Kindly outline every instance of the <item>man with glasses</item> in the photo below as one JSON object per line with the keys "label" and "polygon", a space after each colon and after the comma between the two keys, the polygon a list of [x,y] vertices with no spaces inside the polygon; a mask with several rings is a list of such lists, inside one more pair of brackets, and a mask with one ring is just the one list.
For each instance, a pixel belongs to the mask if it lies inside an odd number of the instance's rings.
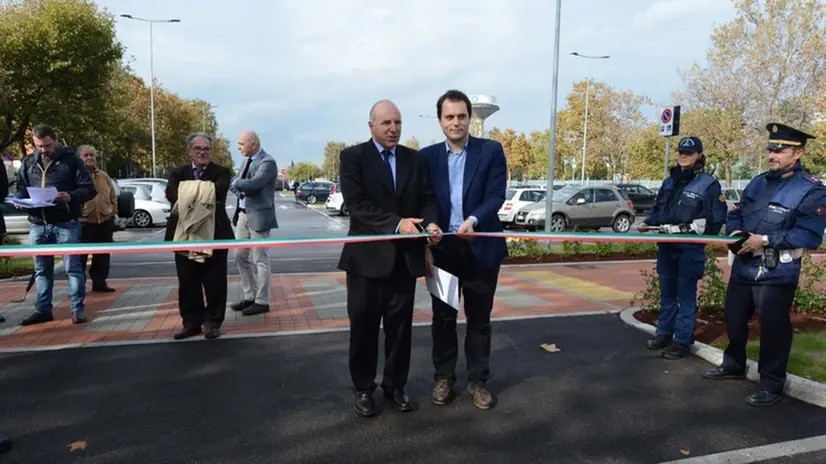
{"label": "man with glasses", "polygon": [[[190,162],[171,171],[165,195],[174,206],[167,225],[165,241],[192,240],[231,240],[235,238],[229,218],[226,213],[225,203],[231,177],[231,170],[212,162],[213,138],[201,132],[190,134],[186,139]],[[179,284],[178,299],[183,328],[173,335],[177,341],[204,333],[205,338],[214,339],[220,336],[220,328],[224,320],[227,297],[227,249],[217,249],[205,254],[186,252],[175,253],[175,262]],[[186,223],[194,216],[201,216],[207,230],[200,236],[183,236],[182,229],[198,225]],[[209,198],[212,203],[199,213],[204,198]],[[214,185],[203,188],[198,182],[207,182]]]}
{"label": "man with glasses", "polygon": [[821,245],[826,225],[826,187],[816,178],[804,171],[800,161],[805,152],[806,141],[815,137],[781,123],[771,123],[766,126],[768,132],[769,171],[756,176],[745,188],[740,201],[728,214],[727,232],[741,239],[728,247],[734,255],[724,308],[729,342],[721,365],[703,372],[705,378],[714,380],[744,378],[746,367],[746,347],[748,339],[748,323],[756,309],[760,319],[759,388],[745,399],[748,404],[756,407],[773,405],[782,399],[793,333],[789,315],[799,281],[802,255],[805,249],[816,249]]}

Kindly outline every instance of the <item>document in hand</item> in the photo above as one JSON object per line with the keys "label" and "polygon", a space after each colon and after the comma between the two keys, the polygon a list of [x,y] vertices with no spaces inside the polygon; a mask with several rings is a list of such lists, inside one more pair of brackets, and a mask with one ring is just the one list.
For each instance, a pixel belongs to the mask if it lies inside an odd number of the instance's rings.
{"label": "document in hand", "polygon": [[26,199],[20,199],[12,197],[7,199],[6,202],[25,208],[35,208],[55,206],[54,201],[58,195],[58,190],[54,187],[39,188],[37,187],[27,187],[27,192],[30,198]]}
{"label": "document in hand", "polygon": [[31,199],[20,199],[11,197],[6,199],[6,202],[24,208],[39,208],[44,207],[55,206],[55,204],[50,202],[38,202]]}
{"label": "document in hand", "polygon": [[428,291],[433,295],[453,308],[458,312],[460,311],[459,281],[458,277],[447,272],[440,268],[433,266],[433,276],[425,278]]}

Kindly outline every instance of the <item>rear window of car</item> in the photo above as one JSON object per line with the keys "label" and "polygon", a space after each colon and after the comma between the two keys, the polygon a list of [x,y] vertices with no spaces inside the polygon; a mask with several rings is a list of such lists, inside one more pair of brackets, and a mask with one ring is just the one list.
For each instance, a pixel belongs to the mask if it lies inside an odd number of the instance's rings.
{"label": "rear window of car", "polygon": [[508,189],[506,192],[505,199],[509,201],[510,200],[513,198],[516,193],[516,190]]}

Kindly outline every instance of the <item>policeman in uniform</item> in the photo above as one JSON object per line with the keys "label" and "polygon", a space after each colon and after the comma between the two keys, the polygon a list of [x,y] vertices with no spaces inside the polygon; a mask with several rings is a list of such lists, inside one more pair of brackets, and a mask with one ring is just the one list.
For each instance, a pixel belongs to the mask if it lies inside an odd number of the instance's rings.
{"label": "policeman in uniform", "polygon": [[[705,158],[701,140],[696,137],[685,137],[679,142],[677,166],[673,167],[659,190],[656,204],[647,219],[638,228],[642,231],[657,225],[661,233],[717,235],[725,222],[727,209],[719,182],[711,175],[704,172]],[[659,243],[658,247],[657,266],[661,290],[660,312],[655,336],[647,342],[647,347],[652,350],[668,348],[661,353],[664,358],[675,360],[690,354],[690,347],[694,342],[697,306],[697,285],[704,273],[705,257],[705,244],[679,243]]]}
{"label": "policeman in uniform", "polygon": [[815,249],[822,243],[826,221],[826,186],[803,170],[799,159],[804,155],[806,140],[815,137],[780,123],[770,123],[765,127],[769,132],[769,171],[756,176],[743,191],[740,202],[728,215],[727,233],[743,238],[728,247],[734,255],[724,308],[729,342],[721,366],[705,371],[703,376],[708,379],[729,379],[745,377],[748,323],[756,309],[760,319],[759,388],[745,399],[751,406],[771,406],[782,399],[793,332],[789,315],[798,283],[804,249]]}

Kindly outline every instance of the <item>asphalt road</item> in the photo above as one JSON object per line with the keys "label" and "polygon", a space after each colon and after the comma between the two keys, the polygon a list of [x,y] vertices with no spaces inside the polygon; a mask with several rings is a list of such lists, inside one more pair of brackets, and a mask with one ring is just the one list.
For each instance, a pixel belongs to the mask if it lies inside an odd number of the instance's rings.
{"label": "asphalt road", "polygon": [[[826,410],[790,399],[768,409],[751,408],[743,400],[755,385],[747,381],[706,381],[699,374],[710,365],[695,357],[672,363],[643,348],[647,334],[625,326],[615,314],[494,322],[491,389],[499,394],[500,404],[490,411],[476,411],[463,390],[455,403],[439,409],[427,400],[432,383],[429,327],[414,328],[411,374],[407,390],[420,408],[406,415],[386,407],[378,417],[360,420],[352,411],[347,363],[348,332],[113,347],[72,349],[2,356],[0,375],[0,431],[14,439],[14,451],[0,458],[3,463],[222,463],[414,463],[429,462],[474,463],[554,462],[567,463],[653,463],[693,457],[826,434]],[[813,463],[818,454],[775,460],[786,464]],[[552,353],[539,349],[542,343],[555,343],[561,351]],[[464,389],[464,359],[458,363],[459,388]],[[87,448],[69,452],[70,443],[84,441]],[[381,406],[380,390],[374,395]]]}

